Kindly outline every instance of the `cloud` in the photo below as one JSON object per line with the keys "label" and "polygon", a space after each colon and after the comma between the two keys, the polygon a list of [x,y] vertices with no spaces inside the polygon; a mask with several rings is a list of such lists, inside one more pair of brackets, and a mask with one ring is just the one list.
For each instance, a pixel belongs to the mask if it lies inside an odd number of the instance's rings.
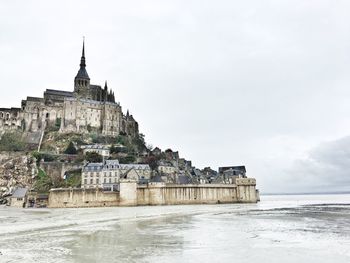
{"label": "cloud", "polygon": [[286,178],[285,183],[290,186],[283,188],[286,189],[297,192],[321,192],[344,191],[350,191],[350,135],[333,141],[323,143],[311,150],[307,157],[295,160],[290,168],[286,170]]}

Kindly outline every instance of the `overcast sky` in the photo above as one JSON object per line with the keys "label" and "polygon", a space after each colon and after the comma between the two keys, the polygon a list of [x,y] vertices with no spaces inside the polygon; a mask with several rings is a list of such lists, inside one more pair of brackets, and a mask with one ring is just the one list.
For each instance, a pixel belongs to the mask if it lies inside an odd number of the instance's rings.
{"label": "overcast sky", "polygon": [[0,1],[0,72],[1,86],[0,107],[18,107],[25,96],[42,96],[45,89],[73,90],[73,81],[79,67],[82,42],[82,35],[86,37],[87,70],[93,84],[103,84],[106,79],[124,110],[129,109],[139,123],[140,131],[145,134],[148,143],[163,149],[171,148],[200,168],[208,166],[246,165],[249,176],[255,177],[262,192],[310,192],[350,190],[350,96],[350,1],[296,0],[252,1],[100,1],[13,1]]}

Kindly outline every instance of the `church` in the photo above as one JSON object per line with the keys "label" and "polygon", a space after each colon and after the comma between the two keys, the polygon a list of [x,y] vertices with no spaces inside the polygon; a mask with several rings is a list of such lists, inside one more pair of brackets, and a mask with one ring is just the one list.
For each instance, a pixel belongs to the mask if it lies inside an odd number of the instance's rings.
{"label": "church", "polygon": [[130,113],[123,114],[121,105],[115,101],[114,92],[109,89],[106,82],[103,89],[100,85],[90,84],[90,78],[86,70],[85,45],[83,41],[82,52],[79,71],[74,79],[74,91],[65,91],[48,89],[43,93],[43,98],[35,97],[27,97],[21,104],[21,108],[0,108],[0,134],[7,131],[42,132],[46,129],[56,129],[60,132],[65,133],[82,133],[95,132],[105,136],[116,136],[120,134],[134,137],[138,135],[138,124]]}

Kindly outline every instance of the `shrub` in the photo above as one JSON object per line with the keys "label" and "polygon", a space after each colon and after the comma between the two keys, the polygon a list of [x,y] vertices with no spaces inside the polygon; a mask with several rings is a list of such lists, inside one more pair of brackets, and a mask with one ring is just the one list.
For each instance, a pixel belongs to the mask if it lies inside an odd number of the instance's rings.
{"label": "shrub", "polygon": [[71,141],[68,146],[64,152],[66,154],[77,154],[77,151],[72,141]]}
{"label": "shrub", "polygon": [[48,192],[52,186],[53,184],[52,180],[51,179],[45,172],[45,171],[39,168],[39,170],[38,175],[34,184],[34,190],[38,192]]}
{"label": "shrub", "polygon": [[21,137],[19,133],[11,132],[12,133],[7,133],[3,134],[0,140],[0,151],[21,151],[25,150],[25,144],[21,139]]}
{"label": "shrub", "polygon": [[125,157],[122,157],[119,159],[120,163],[128,164],[130,163],[134,163],[136,160],[135,156],[131,155],[129,155]]}
{"label": "shrub", "polygon": [[73,170],[75,171],[70,171],[66,173],[65,186],[66,187],[81,187],[81,170]]}
{"label": "shrub", "polygon": [[86,161],[95,163],[98,162],[102,162],[103,158],[101,155],[96,152],[87,152],[85,156],[85,159]]}

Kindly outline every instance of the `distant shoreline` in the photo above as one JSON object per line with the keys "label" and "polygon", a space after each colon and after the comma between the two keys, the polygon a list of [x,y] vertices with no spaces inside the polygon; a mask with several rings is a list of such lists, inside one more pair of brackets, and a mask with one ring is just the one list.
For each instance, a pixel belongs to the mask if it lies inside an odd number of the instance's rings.
{"label": "distant shoreline", "polygon": [[337,195],[346,194],[350,194],[350,191],[345,191],[341,192],[311,192],[293,193],[260,193],[260,195],[265,195],[263,196],[272,195]]}

